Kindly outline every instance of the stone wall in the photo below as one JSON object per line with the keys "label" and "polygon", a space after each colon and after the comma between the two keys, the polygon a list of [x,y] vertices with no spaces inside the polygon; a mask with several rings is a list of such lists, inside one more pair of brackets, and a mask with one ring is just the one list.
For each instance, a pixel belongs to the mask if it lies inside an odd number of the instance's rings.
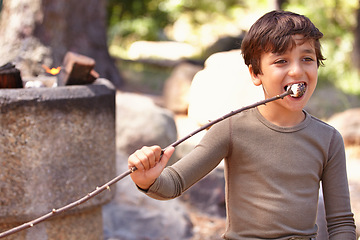
{"label": "stone wall", "polygon": [[[115,90],[107,80],[103,79],[98,83],[90,85],[31,89],[7,89],[0,90],[0,191],[0,233],[11,227],[30,221],[44,214],[77,200],[115,177]],[[101,206],[113,198],[114,191],[107,191],[63,214],[31,228],[8,237],[5,239],[36,239],[40,240],[61,239],[103,239]]]}

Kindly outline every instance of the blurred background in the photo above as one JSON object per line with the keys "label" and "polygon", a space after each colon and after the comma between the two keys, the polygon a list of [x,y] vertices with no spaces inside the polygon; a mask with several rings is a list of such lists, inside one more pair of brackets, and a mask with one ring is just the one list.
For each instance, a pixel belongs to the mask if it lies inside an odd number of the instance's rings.
{"label": "blurred background", "polygon": [[[182,58],[190,59],[202,63],[211,53],[238,47],[235,40],[240,39],[254,21],[266,12],[275,9],[289,10],[308,16],[324,35],[322,42],[323,52],[326,59],[324,68],[320,68],[319,77],[320,85],[331,84],[350,94],[360,95],[359,67],[359,58],[360,54],[359,41],[360,34],[359,23],[359,1],[355,0],[342,1],[338,0],[227,0],[221,1],[205,0],[108,0],[107,9],[108,42],[111,55],[119,59],[119,67],[125,71],[129,67],[124,60],[135,60],[141,58],[163,59],[174,60]],[[160,49],[139,49],[139,41],[173,41],[181,44],[169,51],[165,48]],[[151,72],[146,66],[132,65],[134,69],[143,67]],[[162,71],[166,74],[166,67]]]}
{"label": "blurred background", "polygon": [[[359,71],[360,67],[360,54],[359,1],[355,0],[342,1],[338,0],[231,0],[218,1],[212,0],[99,0],[80,1],[70,0],[66,1],[40,0],[0,0],[0,52],[1,56],[0,65],[26,58],[26,62],[35,61],[41,70],[41,63],[53,67],[60,66],[66,51],[72,51],[92,57],[97,61],[97,70],[101,76],[110,79],[118,87],[124,87],[125,82],[142,89],[158,93],[162,91],[164,81],[169,75],[174,66],[185,60],[202,66],[207,58],[214,53],[239,48],[242,38],[253,22],[265,13],[274,9],[290,10],[308,16],[325,35],[322,41],[323,53],[326,58],[325,67],[320,68],[320,85],[331,85],[347,94],[360,95]],[[37,75],[41,71],[32,69],[32,74]],[[44,47],[40,50],[33,42]]]}
{"label": "blurred background", "polygon": [[[343,135],[346,146],[349,179],[353,210],[358,221],[360,214],[360,68],[360,0],[352,0],[154,0],[0,0],[0,66],[12,61],[20,70],[23,78],[49,76],[43,66],[50,68],[62,67],[65,54],[70,51],[93,58],[96,62],[95,69],[102,78],[106,78],[116,86],[116,163],[117,175],[127,170],[127,156],[143,145],[159,144],[164,147],[209,121],[239,107],[253,103],[263,97],[261,89],[256,89],[250,81],[248,72],[238,49],[246,32],[255,21],[265,13],[275,9],[289,10],[308,16],[324,35],[321,41],[323,54],[326,58],[324,67],[320,67],[318,87],[309,104],[307,111],[336,127]],[[221,166],[193,187],[179,199],[164,202],[154,201],[139,192],[128,178],[117,185],[116,196],[111,202],[103,207],[103,218],[104,240],[171,239],[211,240],[218,239],[225,227],[224,179]],[[174,161],[182,157],[196,145],[203,134],[199,134],[177,147]],[[319,240],[327,239],[325,225],[320,223]],[[324,215],[320,215],[320,222],[324,223]]]}

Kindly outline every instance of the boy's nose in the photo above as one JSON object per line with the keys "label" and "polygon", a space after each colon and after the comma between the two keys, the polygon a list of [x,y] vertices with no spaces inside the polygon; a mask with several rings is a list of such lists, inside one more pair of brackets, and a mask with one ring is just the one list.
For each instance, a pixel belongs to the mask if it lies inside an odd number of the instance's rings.
{"label": "boy's nose", "polygon": [[302,76],[304,72],[304,70],[300,63],[295,62],[290,65],[289,73],[288,71],[289,76],[290,76],[294,78],[298,78]]}

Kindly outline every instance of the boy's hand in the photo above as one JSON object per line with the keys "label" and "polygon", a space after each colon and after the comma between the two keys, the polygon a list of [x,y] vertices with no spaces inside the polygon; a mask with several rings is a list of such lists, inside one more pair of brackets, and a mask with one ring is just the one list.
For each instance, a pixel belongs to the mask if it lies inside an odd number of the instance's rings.
{"label": "boy's hand", "polygon": [[132,155],[129,156],[128,160],[128,164],[129,168],[134,166],[138,169],[130,175],[135,184],[146,191],[156,179],[162,172],[175,149],[172,147],[167,148],[161,157],[161,153],[162,149],[158,146],[153,146],[151,147],[144,147],[139,150],[135,151]]}

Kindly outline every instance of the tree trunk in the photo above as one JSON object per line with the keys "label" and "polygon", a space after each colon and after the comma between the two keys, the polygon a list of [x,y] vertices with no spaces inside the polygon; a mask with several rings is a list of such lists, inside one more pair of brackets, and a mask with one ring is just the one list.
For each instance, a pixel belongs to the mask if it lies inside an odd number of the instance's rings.
{"label": "tree trunk", "polygon": [[273,0],[274,4],[274,9],[278,10],[282,10],[283,9],[283,5],[288,2],[286,1],[288,0]]}
{"label": "tree trunk", "polygon": [[42,64],[51,67],[56,67],[61,65],[65,54],[69,51],[75,52],[92,58],[96,61],[95,70],[103,77],[108,79],[113,82],[116,87],[121,87],[123,84],[123,80],[116,66],[114,61],[110,56],[108,52],[106,32],[106,0],[68,0],[64,1],[54,0],[3,0],[3,5],[1,9],[0,24],[0,66],[8,62],[13,62],[21,70],[22,76],[38,75],[43,71]]}
{"label": "tree trunk", "polygon": [[358,9],[357,10],[357,15],[356,17],[357,21],[357,25],[355,29],[354,35],[355,39],[354,41],[354,45],[353,49],[354,49],[352,57],[353,61],[353,65],[360,73],[360,8]]}

